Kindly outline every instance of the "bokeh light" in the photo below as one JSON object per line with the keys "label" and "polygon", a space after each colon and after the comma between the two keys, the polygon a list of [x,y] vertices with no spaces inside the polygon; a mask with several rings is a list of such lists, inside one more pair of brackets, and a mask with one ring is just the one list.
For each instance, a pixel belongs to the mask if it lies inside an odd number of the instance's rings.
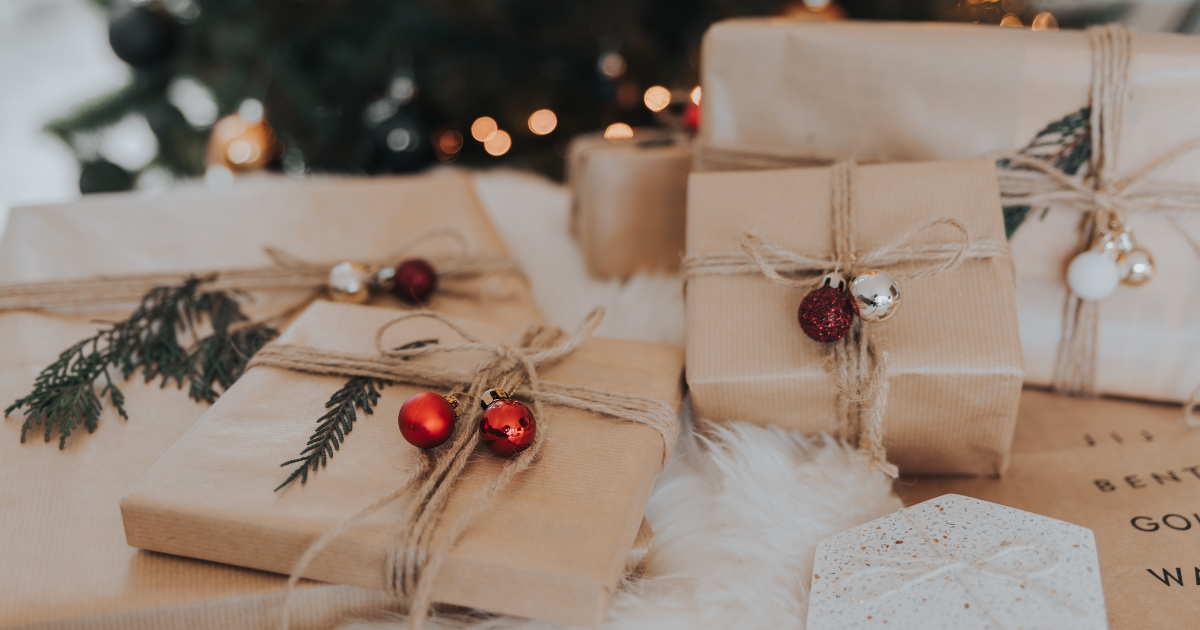
{"label": "bokeh light", "polygon": [[497,122],[491,117],[484,116],[479,118],[474,121],[470,129],[472,137],[479,142],[487,142],[499,131]]}
{"label": "bokeh light", "polygon": [[529,129],[535,134],[540,135],[545,135],[551,133],[557,127],[557,118],[553,111],[546,109],[541,109],[536,111],[529,117],[528,122]]}
{"label": "bokeh light", "polygon": [[643,96],[643,100],[647,108],[654,112],[659,112],[666,108],[671,102],[671,94],[669,90],[662,86],[653,86],[646,90]]}
{"label": "bokeh light", "polygon": [[622,123],[615,123],[608,126],[604,133],[604,138],[610,141],[618,141],[631,139],[634,134],[633,130],[628,124]]}
{"label": "bokeh light", "polygon": [[1050,12],[1042,12],[1035,16],[1031,24],[1032,31],[1059,31],[1057,19]]}
{"label": "bokeh light", "polygon": [[805,7],[812,11],[817,12],[825,10],[830,5],[830,0],[803,0]]}
{"label": "bokeh light", "polygon": [[1022,27],[1023,23],[1017,15],[1011,13],[1004,16],[998,24],[1003,27]]}
{"label": "bokeh light", "polygon": [[695,105],[699,106],[701,102],[702,91],[700,86],[696,86],[690,93],[690,97],[692,101]]}
{"label": "bokeh light", "polygon": [[510,135],[506,132],[502,130],[496,130],[484,143],[484,147],[487,153],[494,156],[501,156],[508,152],[512,144]]}
{"label": "bokeh light", "polygon": [[601,73],[610,79],[616,79],[623,75],[626,69],[626,62],[624,57],[618,53],[614,52],[610,52],[600,56],[598,67]]}
{"label": "bokeh light", "polygon": [[218,117],[219,112],[217,104],[211,90],[194,78],[187,76],[174,79],[169,85],[167,91],[167,99],[174,107],[180,111],[189,125],[195,129],[202,130],[211,127]]}

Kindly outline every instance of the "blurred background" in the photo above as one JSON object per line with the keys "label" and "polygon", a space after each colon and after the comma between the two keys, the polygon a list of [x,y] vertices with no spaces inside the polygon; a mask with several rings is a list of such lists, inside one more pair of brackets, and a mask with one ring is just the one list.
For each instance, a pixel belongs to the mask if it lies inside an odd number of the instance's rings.
{"label": "blurred background", "polygon": [[1119,20],[1143,31],[1200,32],[1200,2],[1192,0],[1095,1],[1089,0],[609,0],[602,1],[499,0],[0,0],[0,226],[13,205],[67,200],[84,193],[137,190],[152,194],[188,177],[218,188],[251,171],[272,171],[299,178],[317,172],[364,174],[413,172],[439,163],[528,169],[561,179],[568,142],[576,134],[601,131],[615,139],[642,125],[694,130],[701,116],[703,96],[697,85],[701,36],[711,22],[740,15],[774,15],[813,20],[861,19],[981,22],[1038,30],[1066,29]]}

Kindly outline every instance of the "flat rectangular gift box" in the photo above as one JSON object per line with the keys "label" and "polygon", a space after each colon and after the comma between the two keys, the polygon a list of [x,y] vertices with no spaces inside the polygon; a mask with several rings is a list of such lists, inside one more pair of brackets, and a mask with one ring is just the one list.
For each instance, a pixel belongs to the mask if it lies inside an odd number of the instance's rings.
{"label": "flat rectangular gift box", "polygon": [[674,272],[678,270],[683,253],[687,179],[692,163],[691,143],[683,134],[639,128],[629,140],[608,140],[601,134],[589,134],[573,138],[569,151],[568,171],[571,190],[571,231],[581,247],[590,273],[599,277],[624,277],[640,271]]}
{"label": "flat rectangular gift box", "polygon": [[[347,516],[393,491],[400,478],[418,462],[419,450],[404,441],[395,424],[399,407],[409,396],[429,388],[400,384],[386,387],[373,415],[361,417],[325,469],[278,492],[273,491],[289,474],[279,464],[298,456],[330,396],[346,379],[255,366],[151,468],[120,502],[129,544],[162,552],[288,574],[308,545]],[[536,426],[548,436],[538,461],[503,490],[491,508],[473,517],[433,580],[433,601],[578,625],[598,626],[622,574],[663,456],[663,437],[649,426],[549,404]],[[539,372],[542,380],[657,398],[675,409],[682,395],[682,347],[592,337],[564,360]],[[412,498],[406,495],[348,530],[317,556],[305,575],[315,579],[379,589],[384,588],[384,559],[395,522]],[[396,313],[378,308],[316,303],[297,319],[278,343],[377,357],[375,331]],[[453,492],[434,539],[440,537],[498,473],[505,461],[480,446]],[[414,318],[388,331],[387,347],[425,338],[453,344],[459,337],[439,322]],[[434,366],[471,368],[482,355],[436,354],[414,359]],[[465,318],[458,323],[491,341],[508,340],[514,333]]]}
{"label": "flat rectangular gift box", "polygon": [[[706,34],[703,46],[704,119],[697,140],[698,168],[720,170],[786,164],[816,164],[851,158],[864,162],[964,159],[1023,149],[1045,128],[1088,106],[1092,73],[1092,55],[1087,34],[1081,31],[1044,32],[979,25],[851,22],[818,23],[779,19],[737,19],[716,24]],[[1138,244],[1155,257],[1155,278],[1141,287],[1121,287],[1100,305],[1096,387],[1099,392],[1163,401],[1185,401],[1200,379],[1200,285],[1200,211],[1184,216],[1133,213],[1129,221]],[[1114,162],[1106,165],[1115,181],[1133,175],[1189,140],[1200,136],[1200,116],[1194,115],[1200,98],[1200,36],[1138,32],[1133,36],[1129,72],[1130,97],[1121,116]],[[1027,384],[1050,385],[1063,322],[1066,265],[1079,250],[1080,211],[1054,209],[1029,215],[1010,241],[1017,273],[1017,299]],[[1151,184],[1200,185],[1200,151],[1193,150],[1149,175]]]}
{"label": "flat rectangular gift box", "polygon": [[[872,335],[890,355],[883,441],[889,460],[908,473],[999,474],[1005,469],[1023,376],[1014,301],[1012,266],[1007,257],[966,260],[958,270],[919,278],[901,278],[903,301],[893,318],[870,325]],[[838,429],[836,382],[827,370],[824,345],[806,336],[798,324],[797,309],[806,291],[778,286],[760,273],[745,275],[704,275],[689,277],[687,289],[687,379],[697,417],[717,421],[736,420],[776,425],[810,434]],[[689,188],[688,256],[742,254],[739,235],[748,231],[787,251],[818,258],[831,255],[831,168],[693,173]],[[859,166],[853,174],[851,227],[857,253],[887,245],[927,219],[947,217],[960,221],[974,239],[1004,240],[995,173],[989,161],[976,160]],[[919,244],[953,243],[959,235],[943,225],[917,236]],[[895,275],[912,269],[907,262],[888,270]]]}
{"label": "flat rectangular gift box", "polygon": [[1200,613],[1200,546],[1196,541],[1200,533],[1200,431],[1183,425],[1177,406],[1106,399],[1083,400],[1058,396],[1029,388],[1022,396],[1010,468],[1003,478],[912,477],[899,479],[894,488],[907,506],[947,493],[961,494],[1059,519],[1094,530],[1111,630],[1187,627]]}
{"label": "flat rectangular gift box", "polygon": [[[120,498],[207,409],[176,388],[144,383],[139,375],[120,385],[130,418],[123,421],[107,403],[95,432],[71,435],[63,452],[34,429],[25,445],[19,441],[23,417],[19,412],[0,422],[0,592],[0,628],[184,628],[257,629],[273,624],[284,580],[276,575],[139,550],[126,543],[118,505]],[[480,251],[503,252],[505,247],[474,197],[469,179],[453,173],[413,178],[275,180],[250,181],[225,191],[185,190],[149,197],[142,195],[95,195],[77,203],[13,209],[0,249],[0,282],[19,282],[141,272],[206,270],[268,264],[263,245],[272,245],[316,261],[384,257],[419,230],[448,224],[460,228]],[[0,313],[0,400],[5,405],[30,391],[35,376],[68,346],[95,333],[98,321],[118,321],[130,312],[110,305],[101,310],[82,308],[66,313],[18,311]],[[292,626],[314,630],[334,627],[342,618],[388,606],[388,599],[366,589],[305,583],[297,600]],[[435,298],[434,307],[459,314],[479,312],[514,324],[539,317],[523,281],[512,298],[483,306],[471,299]],[[274,313],[297,295],[263,293],[245,304],[252,317]]]}

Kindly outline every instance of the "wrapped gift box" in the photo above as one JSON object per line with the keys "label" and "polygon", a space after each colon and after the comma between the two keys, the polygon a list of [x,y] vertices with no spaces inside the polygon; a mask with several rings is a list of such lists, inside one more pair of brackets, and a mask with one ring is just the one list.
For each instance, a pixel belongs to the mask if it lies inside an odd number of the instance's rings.
{"label": "wrapped gift box", "polygon": [[1022,397],[1009,470],[1001,479],[937,477],[900,479],[894,487],[907,506],[947,493],[966,495],[1080,525],[1095,532],[1110,627],[1119,630],[1177,626],[1200,613],[1200,603],[1195,596],[1196,572],[1200,559],[1195,539],[1200,529],[1195,500],[1200,492],[1200,433],[1180,423],[1178,407],[1162,404],[1100,399],[1082,400],[1027,388]]}
{"label": "wrapped gift box", "polygon": [[[999,474],[1006,465],[1022,380],[1011,262],[1005,257],[970,260],[948,274],[902,279],[903,303],[892,319],[868,325],[890,354],[887,401],[883,441],[890,459],[902,472]],[[716,421],[737,420],[776,425],[808,433],[836,430],[838,423],[836,386],[827,370],[823,345],[805,336],[797,322],[797,308],[805,292],[778,286],[763,275],[703,275],[689,278],[687,290],[687,379],[697,416]],[[808,256],[828,256],[831,249],[831,168],[692,174],[689,193],[688,256],[741,253],[739,234],[749,230],[785,250]],[[927,219],[947,217],[960,221],[975,239],[1004,240],[995,173],[990,161],[972,161],[861,166],[853,177],[852,235],[860,252],[884,246]],[[921,243],[953,242],[954,231],[938,227],[921,236]]]}
{"label": "wrapped gift box", "polygon": [[[123,420],[107,405],[95,432],[72,435],[61,452],[34,430],[25,445],[19,442],[22,419],[17,412],[0,424],[0,559],[0,627],[261,629],[274,621],[284,579],[263,573],[137,550],[126,544],[118,506],[119,499],[207,409],[176,388],[143,383],[139,374],[121,385],[130,419]],[[418,178],[275,180],[248,182],[226,191],[184,190],[158,196],[100,195],[72,204],[14,209],[0,248],[0,282],[18,282],[159,271],[192,271],[270,264],[262,246],[272,245],[313,260],[383,258],[421,229],[448,224],[460,228],[479,251],[504,252],[504,246],[475,199],[467,177],[445,174]],[[0,399],[6,404],[29,392],[35,376],[65,348],[97,331],[96,321],[117,321],[129,312],[109,307],[104,310],[78,309],[70,313],[0,312]],[[360,588],[306,584],[299,596],[293,618],[301,629],[331,628],[347,615],[364,613],[389,604],[380,594]],[[433,307],[456,313],[484,312],[498,321],[516,323],[539,317],[524,282],[517,282],[514,297],[481,305],[475,300],[438,296]],[[276,313],[297,295],[263,292],[245,305],[252,317]],[[436,253],[443,244],[432,242],[426,250]]]}
{"label": "wrapped gift box", "polygon": [[[347,379],[255,366],[123,497],[121,508],[129,544],[146,549],[288,574],[309,544],[346,517],[394,490],[396,482],[417,464],[421,451],[404,441],[396,427],[398,409],[409,396],[428,389],[399,383],[385,388],[373,416],[361,417],[328,466],[299,484],[274,492],[289,472],[279,467],[303,448],[328,399]],[[664,449],[663,436],[649,426],[549,404],[536,424],[548,437],[535,466],[520,474],[485,512],[474,515],[432,582],[434,601],[578,625],[598,626],[626,565]],[[591,337],[563,361],[539,372],[542,380],[652,397],[677,408],[682,394],[682,347]],[[384,560],[395,524],[413,499],[410,493],[345,532],[318,555],[304,575],[316,579],[379,589],[385,586]],[[278,343],[376,357],[375,330],[396,316],[391,310],[316,302],[287,330]],[[433,539],[443,535],[497,475],[505,460],[480,448],[453,489]],[[455,344],[458,336],[436,321],[412,318],[388,331],[387,348],[420,338]],[[468,369],[479,361],[479,355],[442,354],[413,359],[436,367]],[[513,334],[469,319],[458,323],[489,341],[508,341]]]}
{"label": "wrapped gift box", "polygon": [[624,277],[639,271],[678,271],[683,252],[687,178],[692,162],[690,142],[684,134],[648,129],[637,129],[632,140],[608,141],[599,133],[574,138],[569,150],[569,176],[572,198],[571,230],[582,249],[590,273],[600,277]]}
{"label": "wrapped gift box", "polygon": [[1067,630],[1091,630],[1107,627],[1104,597],[1094,535],[1087,529],[1040,515],[953,494],[937,497],[825,539],[816,549],[806,627],[810,630],[854,630],[872,628],[915,628],[942,627],[969,630],[1000,628],[1055,628]]}
{"label": "wrapped gift box", "polygon": [[[720,23],[710,29],[704,41],[702,79],[705,115],[697,142],[700,166],[715,169],[826,162],[848,158],[866,162],[960,159],[1025,148],[1044,127],[1088,106],[1092,73],[1088,37],[1081,31],[1044,32],[973,25],[845,22],[828,24],[771,19],[743,19]],[[1141,214],[1129,220],[1138,243],[1156,259],[1156,277],[1143,287],[1122,287],[1101,303],[1096,386],[1100,392],[1167,401],[1184,401],[1200,381],[1200,320],[1190,315],[1200,310],[1200,253],[1180,231],[1200,243],[1200,215],[1183,218]],[[1131,99],[1125,106],[1115,164],[1108,165],[1116,179],[1133,175],[1186,140],[1200,136],[1200,118],[1193,113],[1200,98],[1200,37],[1137,33],[1134,38],[1130,70]],[[1022,342],[1029,384],[1049,385],[1062,328],[1066,265],[1079,249],[1079,211],[1053,210],[1031,215],[1012,238]],[[1165,184],[1200,185],[1200,151],[1193,151],[1153,173],[1150,181]]]}

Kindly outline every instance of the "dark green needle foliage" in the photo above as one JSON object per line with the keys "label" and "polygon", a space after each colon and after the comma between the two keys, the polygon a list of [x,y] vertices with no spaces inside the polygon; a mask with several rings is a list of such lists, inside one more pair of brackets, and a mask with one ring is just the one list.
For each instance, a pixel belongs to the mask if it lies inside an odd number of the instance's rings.
{"label": "dark green needle foliage", "polygon": [[[161,380],[161,385],[188,386],[190,398],[210,403],[241,376],[251,356],[278,333],[267,324],[241,325],[248,321],[235,296],[221,291],[201,291],[205,279],[194,277],[177,286],[158,286],[147,293],[127,320],[114,323],[65,350],[37,376],[32,392],[7,407],[5,415],[24,409],[26,416],[21,435],[22,443],[31,429],[42,427],[47,443],[57,433],[60,449],[65,447],[67,438],[82,425],[90,433],[96,429],[105,396],[123,418],[129,419],[117,380],[127,380],[140,369],[146,382]],[[197,328],[206,323],[213,329],[210,335],[201,338]],[[189,340],[186,347],[180,339]]]}
{"label": "dark green needle foliage", "polygon": [[[1089,125],[1090,107],[1084,108],[1050,124],[1037,134],[1031,143],[1020,151],[1023,155],[1047,162],[1067,175],[1075,175],[1090,159],[1092,150]],[[1009,239],[1027,217],[1031,209],[1029,205],[1014,205],[1003,208],[1006,232]],[[1010,167],[1009,160],[999,160],[998,165],[1004,168]]]}

